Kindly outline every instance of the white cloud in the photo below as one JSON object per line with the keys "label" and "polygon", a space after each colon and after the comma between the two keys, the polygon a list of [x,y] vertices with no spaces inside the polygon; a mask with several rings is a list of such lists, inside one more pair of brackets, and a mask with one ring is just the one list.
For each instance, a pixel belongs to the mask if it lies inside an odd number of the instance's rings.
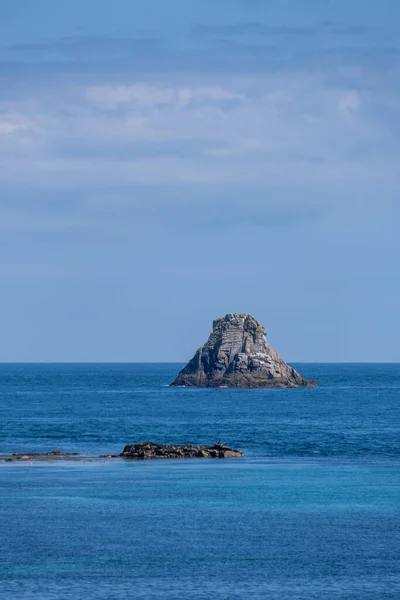
{"label": "white cloud", "polygon": [[349,91],[347,92],[341,93],[339,97],[337,106],[339,112],[346,115],[350,114],[354,114],[358,112],[360,108],[361,103],[360,96],[357,92],[353,91]]}
{"label": "white cloud", "polygon": [[153,85],[144,83],[133,84],[135,85],[115,86],[108,85],[104,86],[92,86],[86,88],[86,97],[90,103],[101,107],[110,108],[116,108],[122,105],[127,105],[131,104],[143,108],[149,108],[160,107],[168,105],[173,105],[177,107],[187,107],[192,103],[203,103],[212,102],[219,103],[227,101],[236,100],[240,101],[245,99],[244,95],[220,86],[174,87]]}
{"label": "white cloud", "polygon": [[222,103],[228,101],[235,101],[244,102],[246,98],[245,94],[234,91],[230,89],[217,86],[199,86],[201,87],[185,88],[178,88],[176,92],[176,96],[178,99],[178,105],[185,107],[189,107],[191,103]]}
{"label": "white cloud", "polygon": [[0,114],[0,135],[11,135],[13,134],[34,131],[37,129],[37,125],[33,119],[17,112],[12,111],[8,111],[3,114]]}
{"label": "white cloud", "polygon": [[88,87],[86,90],[86,96],[90,103],[108,108],[114,108],[125,104],[134,103],[141,107],[151,107],[168,104],[172,101],[174,93],[173,88],[164,87],[160,87],[143,84],[133,84],[135,85],[115,86],[102,86]]}

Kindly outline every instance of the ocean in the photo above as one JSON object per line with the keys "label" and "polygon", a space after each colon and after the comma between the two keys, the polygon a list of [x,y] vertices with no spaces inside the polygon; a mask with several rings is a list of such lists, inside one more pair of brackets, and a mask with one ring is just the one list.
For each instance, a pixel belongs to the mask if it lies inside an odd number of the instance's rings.
{"label": "ocean", "polygon": [[320,388],[251,390],[168,388],[182,364],[4,364],[0,366],[0,453],[27,453],[59,449],[91,456],[120,452],[125,444],[142,441],[214,444],[217,440],[245,451],[242,459],[127,462],[122,460],[85,462],[0,463],[0,596],[2,600],[161,599],[165,600],[318,599],[398,599],[400,595],[400,364],[293,364],[307,378],[319,380]]}

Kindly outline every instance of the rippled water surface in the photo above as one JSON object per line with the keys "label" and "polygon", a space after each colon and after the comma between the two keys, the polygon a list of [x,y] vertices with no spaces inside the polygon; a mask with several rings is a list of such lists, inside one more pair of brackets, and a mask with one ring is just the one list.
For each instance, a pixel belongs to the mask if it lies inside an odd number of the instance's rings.
{"label": "rippled water surface", "polygon": [[217,439],[245,450],[244,459],[135,462],[0,464],[0,591],[2,599],[60,599],[103,598],[173,599],[316,598],[396,599],[400,597],[400,365],[313,365],[296,365],[304,376],[320,381],[321,387],[298,390],[199,390],[167,387],[182,365],[0,365],[0,453],[43,451],[58,448],[90,455],[117,452],[128,442],[143,441],[214,443]]}

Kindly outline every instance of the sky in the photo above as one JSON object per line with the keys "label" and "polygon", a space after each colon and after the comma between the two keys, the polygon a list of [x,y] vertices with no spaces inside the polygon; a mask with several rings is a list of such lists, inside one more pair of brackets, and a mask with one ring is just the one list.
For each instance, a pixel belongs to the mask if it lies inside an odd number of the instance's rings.
{"label": "sky", "polygon": [[0,362],[113,362],[187,361],[209,335],[213,319],[231,312],[249,312],[264,324],[270,344],[291,362],[399,362],[400,248],[400,6],[398,0],[215,0],[68,0],[0,0]]}

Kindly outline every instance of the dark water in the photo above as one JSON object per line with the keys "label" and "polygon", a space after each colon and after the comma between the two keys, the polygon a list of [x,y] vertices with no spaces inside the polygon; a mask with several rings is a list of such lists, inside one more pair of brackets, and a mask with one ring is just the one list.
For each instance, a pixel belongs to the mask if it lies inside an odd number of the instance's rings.
{"label": "dark water", "polygon": [[179,599],[337,599],[398,599],[400,590],[400,365],[298,365],[303,375],[320,381],[321,388],[298,390],[197,390],[168,388],[180,365],[0,365],[0,453],[61,449],[93,455],[120,451],[126,443],[137,441],[212,443],[218,439],[246,450],[243,460],[122,463],[0,464],[0,598],[5,599]]}

